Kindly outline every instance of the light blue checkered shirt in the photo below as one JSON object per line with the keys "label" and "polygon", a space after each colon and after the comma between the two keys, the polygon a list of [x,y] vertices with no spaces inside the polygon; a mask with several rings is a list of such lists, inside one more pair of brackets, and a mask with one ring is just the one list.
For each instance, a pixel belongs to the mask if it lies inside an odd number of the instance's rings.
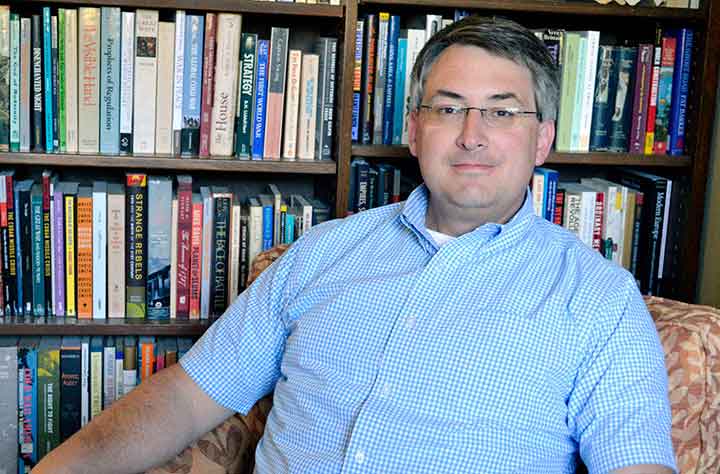
{"label": "light blue checkered shirt", "polygon": [[595,253],[567,231],[533,215],[530,198],[506,225],[486,224],[438,248],[424,227],[428,193],[422,185],[405,201],[323,224],[304,236],[243,293],[181,361],[182,367],[212,398],[225,407],[246,413],[259,398],[274,389],[274,404],[255,458],[258,473],[572,473],[580,455],[592,474],[628,465],[654,463],[675,467],[670,437],[670,416],[664,358],[656,330],[631,275]]}

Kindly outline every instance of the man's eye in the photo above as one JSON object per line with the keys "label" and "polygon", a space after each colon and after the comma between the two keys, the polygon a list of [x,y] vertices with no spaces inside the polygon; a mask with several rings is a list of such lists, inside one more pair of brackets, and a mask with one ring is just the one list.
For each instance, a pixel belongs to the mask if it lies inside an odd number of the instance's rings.
{"label": "man's eye", "polygon": [[436,110],[439,115],[446,115],[450,116],[457,115],[461,114],[463,111],[463,109],[459,107],[449,106],[439,106]]}
{"label": "man's eye", "polygon": [[493,117],[502,119],[505,118],[512,118],[516,115],[516,111],[509,109],[499,108],[501,109],[491,109],[490,112]]}

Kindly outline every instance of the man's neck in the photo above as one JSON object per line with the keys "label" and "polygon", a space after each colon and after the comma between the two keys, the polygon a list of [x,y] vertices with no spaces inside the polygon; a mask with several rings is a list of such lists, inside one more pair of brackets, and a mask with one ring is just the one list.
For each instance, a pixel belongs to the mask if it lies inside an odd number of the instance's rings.
{"label": "man's neck", "polygon": [[524,199],[521,201],[508,212],[501,216],[494,213],[487,213],[483,208],[461,209],[436,203],[434,203],[430,197],[426,214],[426,228],[445,234],[457,237],[470,232],[487,223],[505,224],[515,215],[522,206]]}

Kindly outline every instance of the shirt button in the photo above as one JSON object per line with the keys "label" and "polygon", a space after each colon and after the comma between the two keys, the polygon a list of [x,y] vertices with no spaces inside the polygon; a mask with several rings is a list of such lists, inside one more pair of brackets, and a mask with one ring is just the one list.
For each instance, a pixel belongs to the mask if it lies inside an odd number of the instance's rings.
{"label": "shirt button", "polygon": [[417,321],[416,317],[414,316],[410,316],[408,317],[407,317],[405,322],[408,330],[412,330],[415,328]]}
{"label": "shirt button", "polygon": [[391,387],[389,383],[385,383],[382,387],[380,393],[380,394],[382,398],[386,398],[390,395],[391,391]]}
{"label": "shirt button", "polygon": [[355,459],[358,464],[363,464],[365,461],[366,457],[364,451],[360,450],[355,453]]}

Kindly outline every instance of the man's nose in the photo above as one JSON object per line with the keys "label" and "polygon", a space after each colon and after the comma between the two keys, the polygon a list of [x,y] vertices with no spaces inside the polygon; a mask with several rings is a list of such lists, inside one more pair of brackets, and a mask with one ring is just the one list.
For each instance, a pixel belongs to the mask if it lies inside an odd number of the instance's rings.
{"label": "man's nose", "polygon": [[477,109],[470,109],[465,116],[462,127],[457,139],[457,144],[459,147],[469,151],[473,151],[483,146],[487,146],[487,132],[488,126],[483,116],[483,112]]}

